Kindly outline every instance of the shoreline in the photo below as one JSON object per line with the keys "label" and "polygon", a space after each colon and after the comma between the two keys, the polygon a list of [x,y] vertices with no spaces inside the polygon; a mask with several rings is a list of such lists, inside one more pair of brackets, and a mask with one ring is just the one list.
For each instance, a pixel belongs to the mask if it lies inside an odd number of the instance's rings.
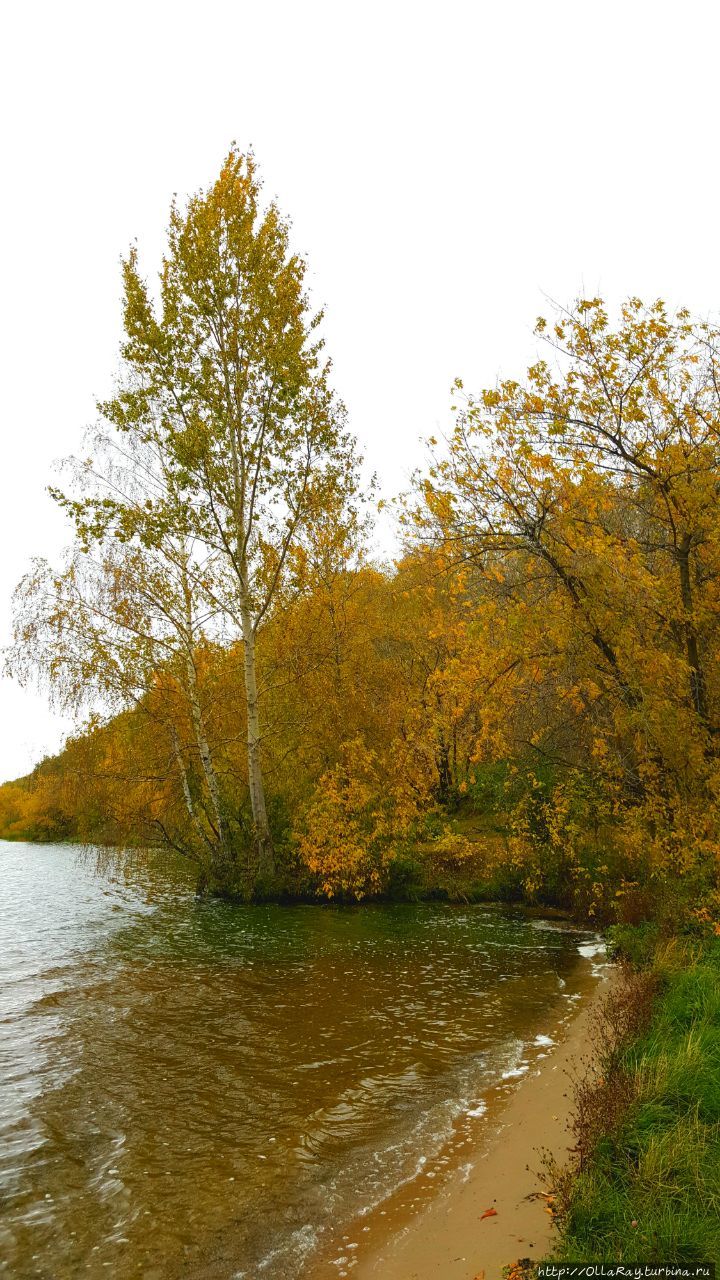
{"label": "shoreline", "polygon": [[521,1258],[546,1256],[556,1238],[539,1175],[544,1151],[563,1161],[573,1141],[568,1129],[571,1107],[569,1071],[587,1059],[587,1028],[594,1011],[605,995],[612,970],[609,965],[598,972],[591,963],[587,989],[577,1010],[561,1022],[555,1044],[538,1046],[526,1074],[509,1086],[506,1079],[489,1088],[467,1162],[459,1163],[441,1184],[425,1184],[422,1194],[393,1206],[391,1202],[368,1215],[362,1226],[354,1224],[351,1244],[336,1244],[334,1255],[314,1264],[304,1274],[306,1280],[328,1280],[332,1276],[357,1280],[501,1280],[503,1268]]}

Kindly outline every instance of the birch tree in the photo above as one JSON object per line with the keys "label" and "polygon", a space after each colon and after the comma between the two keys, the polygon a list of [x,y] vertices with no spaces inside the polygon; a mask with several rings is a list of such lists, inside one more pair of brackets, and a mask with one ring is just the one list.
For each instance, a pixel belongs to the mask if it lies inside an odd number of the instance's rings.
{"label": "birch tree", "polygon": [[105,718],[135,708],[154,740],[165,745],[158,752],[158,785],[172,773],[182,798],[186,819],[180,830],[171,829],[167,813],[156,812],[156,837],[199,865],[201,883],[225,891],[238,887],[237,849],[227,820],[199,671],[201,654],[208,641],[223,639],[223,621],[213,558],[194,542],[167,481],[172,481],[149,444],[137,444],[127,456],[100,439],[100,462],[89,461],[76,468],[77,499],[55,494],[74,518],[76,538],[63,567],[58,570],[38,559],[18,587],[15,598],[15,642],[10,655],[11,670],[22,680],[37,676],[49,686],[54,699],[63,709]]}
{"label": "birch tree", "polygon": [[[305,289],[306,262],[290,250],[288,225],[273,202],[262,210],[260,186],[253,158],[232,149],[213,187],[172,208],[157,298],[142,277],[135,247],[123,263],[125,340],[122,349],[122,371],[118,394],[101,406],[105,418],[122,433],[153,443],[185,504],[188,531],[222,562],[233,597],[227,611],[237,622],[243,650],[249,793],[259,876],[272,876],[276,868],[264,786],[257,632],[291,585],[293,560],[317,520],[330,509],[340,518],[357,491],[357,458],[345,425],[345,411],[332,391],[317,329],[322,315],[312,312]],[[163,539],[162,519],[158,518],[154,537]]]}

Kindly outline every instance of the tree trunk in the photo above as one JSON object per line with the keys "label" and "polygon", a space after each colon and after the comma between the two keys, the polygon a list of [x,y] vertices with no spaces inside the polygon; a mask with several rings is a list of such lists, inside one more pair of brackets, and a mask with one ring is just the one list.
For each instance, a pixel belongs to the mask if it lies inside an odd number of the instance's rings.
{"label": "tree trunk", "polygon": [[198,839],[199,846],[205,853],[204,859],[202,852],[196,855],[201,867],[201,874],[199,882],[199,891],[208,883],[208,870],[215,881],[221,880],[226,869],[218,859],[218,850],[203,827],[194,805],[178,733],[175,725],[170,723],[170,732],[174,754],[181,782],[184,800],[192,827]]}
{"label": "tree trunk", "polygon": [[438,779],[437,796],[440,803],[446,804],[450,797],[452,779],[451,774],[449,750],[442,734],[440,734],[436,753],[436,765],[438,773]]}
{"label": "tree trunk", "polygon": [[248,781],[258,860],[258,874],[262,877],[272,877],[275,873],[275,862],[274,851],[267,814],[260,754],[261,740],[257,686],[255,648],[255,634],[249,609],[243,604],[241,612],[243,636],[245,689],[246,693]]}
{"label": "tree trunk", "polygon": [[200,845],[207,845],[208,839],[196,814],[185,765],[182,754],[179,736],[175,726],[171,721],[170,726],[170,733],[174,755],[182,787],[183,795],[188,815],[195,833],[199,838]]}
{"label": "tree trunk", "polygon": [[216,835],[218,850],[218,862],[225,868],[233,861],[228,844],[219,786],[212,756],[205,732],[204,721],[199,696],[193,656],[188,652],[187,657],[188,695],[195,738],[203,774],[209,794],[213,818],[212,824]]}
{"label": "tree trunk", "polygon": [[[216,846],[211,851],[211,868],[216,878],[222,882],[227,876],[228,871],[235,860],[228,840],[219,785],[213,759],[206,733],[198,686],[194,652],[193,599],[186,558],[182,567],[182,578],[185,608],[185,660],[187,679],[187,694],[195,740],[200,760],[202,772],[210,799],[211,815],[209,822],[215,836]],[[184,791],[187,786],[187,777],[183,779]]]}
{"label": "tree trunk", "polygon": [[690,690],[693,707],[695,712],[705,728],[709,728],[709,721],[706,685],[700,659],[698,642],[694,619],[694,606],[691,583],[690,564],[690,555],[691,539],[687,534],[678,547],[677,554],[680,576],[681,595],[685,618],[684,626],[685,636],[686,658],[690,671]]}

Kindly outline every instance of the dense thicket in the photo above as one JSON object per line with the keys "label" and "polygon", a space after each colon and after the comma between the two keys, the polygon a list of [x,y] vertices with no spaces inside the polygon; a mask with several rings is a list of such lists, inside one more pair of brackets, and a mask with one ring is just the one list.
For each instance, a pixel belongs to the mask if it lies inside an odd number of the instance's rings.
{"label": "dense thicket", "polygon": [[537,329],[548,350],[521,381],[506,381],[474,398],[456,387],[456,426],[402,507],[404,547],[395,566],[374,566],[366,541],[354,446],[332,391],[301,285],[304,266],[289,253],[286,227],[275,210],[261,214],[253,166],[233,152],[213,190],[173,213],[158,319],[132,254],[125,267],[127,337],[120,390],[104,408],[106,426],[93,462],[78,469],[72,494],[58,496],[73,517],[76,543],[60,571],[37,563],[19,588],[13,667],[21,676],[40,671],[64,703],[94,709],[95,718],[56,759],[0,791],[1,834],[128,844],[166,843],[197,864],[199,885],[221,892],[294,891],[357,896],[414,887],[488,896],[524,896],[630,919],[676,906],[679,894],[709,927],[718,918],[720,678],[718,674],[720,583],[720,362],[716,329],[632,299],[612,324],[600,300],[583,301]]}

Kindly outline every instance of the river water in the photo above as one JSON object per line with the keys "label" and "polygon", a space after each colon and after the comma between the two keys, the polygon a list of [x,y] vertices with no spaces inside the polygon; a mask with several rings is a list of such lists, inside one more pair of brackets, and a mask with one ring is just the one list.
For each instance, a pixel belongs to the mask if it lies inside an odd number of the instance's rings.
{"label": "river water", "polygon": [[484,1090],[526,1069],[528,1046],[548,1040],[587,982],[588,934],[477,906],[240,907],[194,900],[188,880],[168,863],[102,867],[76,848],[0,843],[0,1273],[18,1280],[228,1278],[295,1280],[349,1223],[381,1204],[436,1156],[463,1117],[481,1115]]}

